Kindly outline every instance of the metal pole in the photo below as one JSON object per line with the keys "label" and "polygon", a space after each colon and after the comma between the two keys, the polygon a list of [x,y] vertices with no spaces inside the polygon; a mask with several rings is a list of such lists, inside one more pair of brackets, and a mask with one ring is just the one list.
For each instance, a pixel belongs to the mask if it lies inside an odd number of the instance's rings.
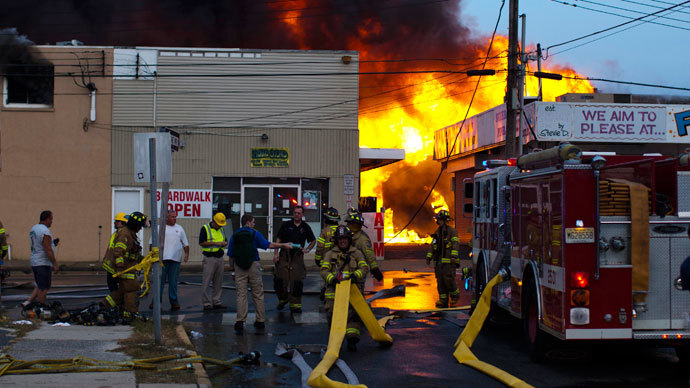
{"label": "metal pole", "polygon": [[[152,137],[149,141],[150,165],[150,182],[151,222],[152,246],[158,246],[158,237],[156,207],[156,160],[156,141]],[[154,339],[156,344],[161,344],[161,338],[160,293],[160,266],[157,264],[152,265],[153,287],[153,308],[154,330]]]}
{"label": "metal pole", "polygon": [[522,20],[522,31],[520,53],[520,60],[518,84],[518,92],[519,106],[517,123],[518,127],[517,156],[519,157],[523,152],[523,109],[524,105],[525,83],[527,56],[525,52],[526,18],[526,14],[521,14],[520,17]]}
{"label": "metal pole", "polygon": [[[159,216],[161,221],[159,223],[159,239],[158,243],[159,253],[159,257],[162,264],[164,256],[164,247],[166,234],[167,222],[167,209],[169,186],[169,182],[163,182],[162,187],[160,209]],[[161,286],[163,281],[159,275],[158,280],[158,284],[159,296],[157,300],[159,301],[157,309],[154,305],[160,317],[160,313],[162,297],[160,293],[162,286]],[[162,129],[158,132],[164,132]],[[160,269],[160,266],[156,266]]]}
{"label": "metal pole", "polygon": [[[539,42],[537,45],[537,57],[538,71],[541,72],[541,47]],[[538,101],[542,101],[542,79],[538,78],[539,82],[538,97]]]}
{"label": "metal pole", "polygon": [[519,71],[517,62],[518,56],[517,22],[518,14],[518,0],[510,0],[509,27],[508,73],[507,75],[506,102],[506,121],[505,144],[505,158],[512,158],[515,154],[515,144],[516,124],[518,75]]}

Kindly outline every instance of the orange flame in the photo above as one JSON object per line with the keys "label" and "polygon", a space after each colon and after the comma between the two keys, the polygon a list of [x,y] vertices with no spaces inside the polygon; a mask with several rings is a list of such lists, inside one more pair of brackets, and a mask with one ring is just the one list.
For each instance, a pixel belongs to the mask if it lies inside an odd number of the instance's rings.
{"label": "orange flame", "polygon": [[[487,69],[499,70],[494,77],[469,78],[462,74],[463,70],[481,68],[488,44],[474,48],[463,47],[464,55],[471,57],[456,61],[444,61],[440,67],[458,72],[449,74],[437,73],[408,74],[394,77],[373,75],[361,76],[359,123],[360,146],[372,148],[403,148],[407,154],[403,163],[415,168],[420,163],[433,157],[434,137],[435,130],[460,121],[502,103],[505,95],[505,73],[507,62],[508,39],[503,36],[496,36],[485,65]],[[360,61],[396,59],[395,50],[383,50],[384,54],[376,54],[376,38],[382,35],[385,27],[380,21],[373,18],[364,18],[347,38],[347,49],[358,50]],[[306,31],[299,23],[316,11],[304,0],[296,0],[287,2],[270,2],[270,8],[282,13],[284,22],[301,48],[305,49],[321,47],[308,47]],[[401,179],[396,176],[394,168],[390,166],[368,171],[360,174],[361,196],[377,196],[377,207],[385,207],[382,185],[386,182]],[[396,208],[385,210],[385,222],[384,237],[387,242],[430,242],[429,232],[409,229],[401,232],[395,229],[393,220]],[[545,101],[553,100],[556,96],[569,92],[593,92],[592,86],[586,81],[565,80],[561,81],[544,81],[543,86],[543,97]],[[437,65],[391,65],[380,62],[360,64],[360,70],[373,72],[389,70],[389,65],[401,70],[437,68]],[[426,203],[436,212],[443,208],[449,209],[448,205],[450,198],[445,198],[441,192],[434,190]],[[537,96],[538,80],[533,77],[527,77],[526,88],[528,95]],[[573,76],[577,73],[565,67],[545,66],[543,71],[555,71]],[[393,79],[404,85],[390,85],[386,82]],[[374,86],[376,91],[367,90],[363,85]],[[328,30],[322,28],[321,32],[325,35],[329,34]],[[421,182],[404,182],[411,186]],[[476,86],[476,96],[472,99]]]}
{"label": "orange flame", "polygon": [[[365,147],[390,148],[403,148],[406,152],[405,163],[415,165],[433,155],[434,131],[440,128],[461,121],[464,117],[476,83],[479,82],[476,95],[469,112],[469,117],[503,103],[505,92],[505,79],[502,72],[493,77],[467,78],[455,77],[456,81],[446,82],[438,76],[429,74],[409,76],[406,83],[414,85],[413,97],[410,102],[412,109],[403,102],[392,101],[383,109],[361,108],[359,120],[360,132],[360,146]],[[379,208],[385,206],[382,194],[382,184],[392,178],[390,172],[384,168],[361,173],[361,196],[376,196]],[[561,81],[543,81],[543,100],[552,102],[557,96],[570,92],[592,92],[593,88],[589,82],[565,79]],[[421,243],[430,242],[431,237],[421,237],[415,230],[406,230],[394,237],[399,231],[394,229],[393,222],[394,209],[386,209],[384,235],[387,242],[400,243],[416,242]],[[486,68],[501,70],[507,69],[507,53],[508,41],[506,37],[497,36],[492,47],[492,56],[497,57],[487,61]],[[434,189],[427,204],[436,212],[442,208],[448,209],[448,199]],[[538,78],[526,77],[526,95],[536,96],[538,92]],[[546,66],[542,71],[551,71],[571,76],[578,75],[572,70],[562,66]],[[485,56],[485,52],[476,54],[478,58]],[[476,62],[475,68],[480,68],[482,62]]]}

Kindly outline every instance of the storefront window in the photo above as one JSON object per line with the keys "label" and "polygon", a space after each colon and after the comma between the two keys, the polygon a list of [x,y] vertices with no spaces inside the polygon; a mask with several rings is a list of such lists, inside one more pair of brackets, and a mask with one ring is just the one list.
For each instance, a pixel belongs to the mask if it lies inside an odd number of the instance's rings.
{"label": "storefront window", "polygon": [[[329,207],[329,179],[310,178],[312,179],[303,178],[301,183],[302,189],[302,204],[305,210],[305,217],[306,221],[310,226],[316,235],[322,228],[323,215]],[[342,215],[347,209],[338,209]]]}
{"label": "storefront window", "polygon": [[228,221],[226,228],[227,233],[231,234],[240,227],[241,207],[241,195],[240,191],[241,185],[241,178],[229,177],[213,177],[213,213],[222,212],[226,217]]}

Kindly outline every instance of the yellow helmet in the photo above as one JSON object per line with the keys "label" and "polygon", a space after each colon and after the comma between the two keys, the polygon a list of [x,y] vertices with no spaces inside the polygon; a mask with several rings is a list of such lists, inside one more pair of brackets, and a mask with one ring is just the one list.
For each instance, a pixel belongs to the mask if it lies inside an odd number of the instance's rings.
{"label": "yellow helmet", "polygon": [[128,216],[127,214],[123,212],[120,212],[115,215],[114,221],[118,221],[125,222],[125,224],[128,220]]}
{"label": "yellow helmet", "polygon": [[226,218],[224,214],[220,212],[217,212],[213,217],[213,221],[221,227],[226,225]]}

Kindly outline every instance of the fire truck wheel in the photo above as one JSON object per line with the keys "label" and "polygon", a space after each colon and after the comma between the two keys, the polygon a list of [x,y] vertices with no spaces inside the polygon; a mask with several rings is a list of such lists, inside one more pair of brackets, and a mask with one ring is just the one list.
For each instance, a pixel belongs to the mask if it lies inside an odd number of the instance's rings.
{"label": "fire truck wheel", "polygon": [[690,345],[680,345],[675,347],[675,349],[677,356],[678,356],[680,365],[685,366],[690,366]]}
{"label": "fire truck wheel", "polygon": [[523,333],[527,346],[528,353],[531,359],[536,362],[543,361],[546,350],[546,334],[539,329],[538,315],[537,294],[536,286],[534,285],[534,281],[530,279],[526,279],[523,288]]}

